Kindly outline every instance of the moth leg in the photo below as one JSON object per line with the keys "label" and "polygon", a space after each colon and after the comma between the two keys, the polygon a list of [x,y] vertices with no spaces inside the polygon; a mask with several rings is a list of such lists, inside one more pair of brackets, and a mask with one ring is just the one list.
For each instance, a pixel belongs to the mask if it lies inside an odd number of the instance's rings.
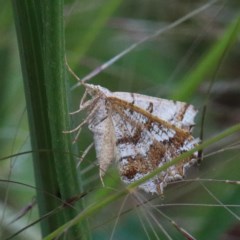
{"label": "moth leg", "polygon": [[70,113],[72,115],[73,115],[82,111],[88,108],[89,107],[90,107],[95,103],[93,102],[97,102],[98,98],[99,97],[94,98],[83,103],[83,102],[85,99],[87,95],[87,94],[86,90],[81,100],[80,104],[79,109],[75,111]]}
{"label": "moth leg", "polygon": [[81,109],[81,108],[84,104],[84,102],[87,96],[87,92],[88,93],[86,89],[80,101],[79,109]]}
{"label": "moth leg", "polygon": [[75,137],[73,142],[76,142],[80,134],[82,126],[87,123],[93,118],[93,116],[98,108],[98,107],[97,103],[88,115],[86,119],[76,128],[74,128],[78,130],[74,130],[76,131],[79,130],[78,131]]}
{"label": "moth leg", "polygon": [[73,142],[76,142],[78,137],[79,137],[81,130],[82,126],[87,123],[88,123],[88,122],[93,116],[98,107],[97,103],[88,115],[87,118],[83,121],[75,128],[71,130],[67,131],[63,131],[63,133],[70,133],[77,132],[76,136],[75,137]]}
{"label": "moth leg", "polygon": [[84,159],[91,149],[93,147],[94,143],[92,142],[84,151],[79,160],[77,164],[77,169],[79,167],[81,163]]}
{"label": "moth leg", "polygon": [[105,187],[105,186],[103,179],[103,175],[106,173],[103,173],[103,170],[102,172],[100,168],[99,176],[103,187]]}
{"label": "moth leg", "polygon": [[88,102],[90,101],[84,102],[87,103],[85,107],[82,107],[85,105],[83,103],[87,96],[87,91],[85,91],[80,101],[79,108],[79,109],[73,112],[72,112],[68,114],[73,115],[80,112],[86,108],[92,104]]}
{"label": "moth leg", "polygon": [[158,193],[160,196],[164,196],[164,189],[167,185],[167,181],[164,179],[160,184],[160,188]]}
{"label": "moth leg", "polygon": [[83,121],[75,128],[71,130],[65,131],[62,132],[65,133],[72,133],[78,131],[80,131],[78,130],[82,128],[81,127],[85,124],[86,124],[89,119],[88,117]]}

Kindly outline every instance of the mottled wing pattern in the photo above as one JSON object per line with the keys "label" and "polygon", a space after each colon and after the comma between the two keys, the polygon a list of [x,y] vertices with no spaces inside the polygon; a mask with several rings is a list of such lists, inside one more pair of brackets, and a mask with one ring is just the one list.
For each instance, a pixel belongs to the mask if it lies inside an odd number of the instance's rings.
{"label": "mottled wing pattern", "polygon": [[[95,101],[82,104],[82,108],[89,108],[88,123],[89,129],[94,133],[94,140],[97,158],[100,166],[100,179],[103,176],[113,159],[117,160],[122,180],[126,183],[130,183],[142,178],[150,173],[155,169],[170,161],[184,152],[194,148],[199,141],[191,136],[191,131],[194,124],[194,118],[197,112],[192,106],[185,103],[151,97],[144,95],[120,92],[111,92],[107,89],[100,86],[85,84],[89,94]],[[196,162],[196,153],[178,164],[170,167],[165,171],[154,178],[144,183],[139,187],[148,192],[162,194],[164,188],[168,182],[182,179],[187,168]]]}
{"label": "mottled wing pattern", "polygon": [[122,99],[150,113],[154,116],[158,117],[158,118],[170,123],[181,129],[192,132],[191,131],[194,124],[194,118],[197,113],[193,106],[183,102],[176,101],[163,99],[144,95],[134,93],[134,94],[122,92],[114,92],[114,96],[117,98]]}
{"label": "mottled wing pattern", "polygon": [[[115,131],[116,145],[118,152],[119,159],[118,160],[119,168],[122,180],[126,183],[131,183],[145,176],[165,163],[170,161],[184,152],[194,148],[199,141],[191,136],[190,132],[194,123],[193,119],[196,113],[192,106],[184,103],[171,101],[149,97],[137,94],[121,93],[113,93],[113,97],[108,98],[112,109],[111,115]],[[196,155],[193,155],[184,161],[172,166],[154,178],[139,186],[147,192],[162,194],[164,188],[168,182],[179,180],[183,178],[185,174],[185,170],[191,165],[196,162]]]}

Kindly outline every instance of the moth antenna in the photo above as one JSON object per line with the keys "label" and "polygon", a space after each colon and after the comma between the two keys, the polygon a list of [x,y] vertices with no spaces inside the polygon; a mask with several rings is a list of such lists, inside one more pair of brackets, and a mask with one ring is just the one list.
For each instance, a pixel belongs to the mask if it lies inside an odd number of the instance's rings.
{"label": "moth antenna", "polygon": [[80,85],[85,85],[85,84],[75,73],[71,68],[68,63],[66,56],[65,57],[65,64],[69,73],[78,81]]}

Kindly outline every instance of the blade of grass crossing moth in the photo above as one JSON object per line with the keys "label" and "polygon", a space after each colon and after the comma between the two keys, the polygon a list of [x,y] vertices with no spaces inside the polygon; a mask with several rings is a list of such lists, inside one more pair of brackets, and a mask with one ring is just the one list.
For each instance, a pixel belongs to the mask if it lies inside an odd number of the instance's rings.
{"label": "blade of grass crossing moth", "polygon": [[121,198],[127,194],[132,191],[141,184],[151,178],[158,174],[162,171],[186,158],[195,152],[207,147],[231,135],[240,131],[240,124],[237,124],[212,138],[207,140],[190,151],[187,152],[160,167],[156,169],[150,174],[135,182],[126,186],[126,188],[116,193],[104,198],[102,201],[100,199],[97,203],[93,204],[88,208],[83,211],[77,216],[73,219],[67,223],[63,225],[53,232],[44,238],[44,240],[49,240],[57,236],[58,236],[69,228],[73,226],[87,217],[89,217],[94,214],[101,209],[111,203]]}

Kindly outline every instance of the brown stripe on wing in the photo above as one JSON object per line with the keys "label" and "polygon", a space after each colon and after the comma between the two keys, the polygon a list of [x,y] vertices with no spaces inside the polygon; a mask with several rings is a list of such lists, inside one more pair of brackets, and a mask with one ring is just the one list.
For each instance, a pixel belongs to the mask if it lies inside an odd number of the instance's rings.
{"label": "brown stripe on wing", "polygon": [[[193,139],[189,132],[179,128],[163,120],[136,106],[131,103],[124,101],[124,100],[113,97],[109,97],[108,99],[112,105],[112,109],[121,116],[124,120],[125,121],[131,124],[136,129],[135,133],[131,136],[125,136],[122,138],[117,140],[117,144],[123,143],[132,142],[136,144],[141,138],[141,135],[142,131],[146,130],[150,132],[150,134],[154,125],[154,124],[158,125],[160,132],[163,132],[168,135],[167,131],[165,130],[170,129],[175,131],[175,133],[174,137],[170,138],[169,136],[169,140],[170,144],[174,145],[175,148],[179,148],[182,147],[186,139],[190,140],[189,141]],[[125,111],[125,110],[129,112],[130,111],[134,111],[139,114],[147,118],[147,122],[145,124],[140,122],[136,122],[128,117]],[[186,106],[182,111],[183,115],[185,113],[189,105],[187,103]]]}
{"label": "brown stripe on wing", "polygon": [[149,102],[149,105],[146,110],[147,111],[150,113],[154,112],[153,111],[153,103],[151,102]]}
{"label": "brown stripe on wing", "polygon": [[[169,137],[169,139],[167,140],[163,140],[162,143],[164,144],[168,143],[174,145],[174,147],[178,149],[179,148],[183,146],[184,142],[188,139],[189,141],[193,140],[193,137],[189,134],[184,134],[187,132],[183,131],[175,131],[175,129],[174,128],[175,134],[173,137]],[[163,125],[162,124],[156,121],[152,121],[150,118],[149,120],[145,126],[148,131],[150,132],[153,130],[154,124],[157,124],[159,129],[161,133],[162,132],[169,136],[168,131],[167,133],[168,128],[167,128]],[[174,127],[176,128],[175,125]]]}
{"label": "brown stripe on wing", "polygon": [[120,172],[121,176],[125,177],[130,180],[134,178],[137,173],[144,174],[144,175],[148,173],[149,173],[149,166],[148,168],[149,163],[148,162],[142,155],[139,154],[134,157],[131,156],[123,158],[123,159],[127,160],[128,164],[121,166],[120,167]]}
{"label": "brown stripe on wing", "polygon": [[168,129],[172,129],[173,130],[180,136],[185,139],[189,136],[191,136],[189,132],[179,128],[170,123],[159,118],[153,115],[147,111],[142,109],[141,108],[121,99],[119,99],[115,97],[108,97],[108,102],[109,100],[111,104],[114,109],[116,105],[116,109],[120,106],[125,109],[134,111],[144,116],[152,122],[156,122]]}
{"label": "brown stripe on wing", "polygon": [[[183,107],[180,110],[175,116],[175,119],[180,122],[182,122],[182,120],[183,120],[186,113],[189,107],[192,107],[192,105],[185,103]],[[186,126],[182,126],[182,129],[191,133],[193,128],[196,125],[194,124]]]}
{"label": "brown stripe on wing", "polygon": [[163,161],[163,159],[166,153],[166,149],[164,145],[160,142],[154,141],[149,148],[149,150],[147,154],[147,156],[142,156],[141,154],[137,154],[135,157],[131,156],[125,157],[120,160],[124,160],[123,159],[127,160],[128,164],[121,167],[120,171],[122,176],[126,177],[128,179],[133,179],[136,174],[139,173],[145,175],[151,172],[159,166],[161,161]]}
{"label": "brown stripe on wing", "polygon": [[183,119],[186,112],[190,105],[186,103],[185,103],[176,115],[176,117],[175,115],[176,120],[181,122]]}
{"label": "brown stripe on wing", "polygon": [[138,143],[141,138],[142,129],[140,127],[136,127],[135,130],[134,134],[131,136],[127,135],[129,136],[125,136],[119,139],[117,139],[116,144],[117,145],[127,143],[133,143],[135,145]]}

